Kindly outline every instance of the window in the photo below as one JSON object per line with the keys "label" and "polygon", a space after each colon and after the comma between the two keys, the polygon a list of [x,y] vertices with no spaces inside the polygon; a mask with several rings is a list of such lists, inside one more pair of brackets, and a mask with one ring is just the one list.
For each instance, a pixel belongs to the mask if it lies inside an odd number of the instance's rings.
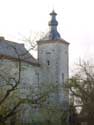
{"label": "window", "polygon": [[50,65],[50,61],[49,61],[51,57],[51,52],[46,52],[46,60],[48,67]]}
{"label": "window", "polygon": [[47,59],[47,64],[50,65],[50,61],[48,60]]}
{"label": "window", "polygon": [[62,73],[62,83],[64,83],[64,73]]}

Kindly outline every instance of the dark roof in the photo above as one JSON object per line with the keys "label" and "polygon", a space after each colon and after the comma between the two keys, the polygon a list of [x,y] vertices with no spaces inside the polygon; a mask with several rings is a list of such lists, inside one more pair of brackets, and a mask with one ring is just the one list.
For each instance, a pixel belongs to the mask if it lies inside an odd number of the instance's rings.
{"label": "dark roof", "polygon": [[57,30],[58,22],[56,19],[56,15],[57,15],[53,9],[52,13],[50,13],[51,19],[48,23],[49,27],[49,30],[47,34],[41,39],[46,40],[60,40],[61,38],[61,37],[59,33]]}
{"label": "dark roof", "polygon": [[24,44],[17,43],[12,41],[6,40],[2,37],[0,37],[0,55],[4,55],[4,56],[13,58],[18,59],[19,58],[24,61],[28,63],[34,64],[38,64],[37,60],[27,51],[24,45]]}

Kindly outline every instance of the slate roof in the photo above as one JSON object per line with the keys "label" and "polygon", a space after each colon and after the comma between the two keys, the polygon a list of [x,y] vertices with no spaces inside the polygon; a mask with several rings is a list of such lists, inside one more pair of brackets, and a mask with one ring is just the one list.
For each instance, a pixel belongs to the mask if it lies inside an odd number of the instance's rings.
{"label": "slate roof", "polygon": [[20,58],[20,59],[28,63],[34,64],[38,64],[38,62],[26,49],[24,45],[24,44],[17,43],[12,41],[6,40],[5,41],[4,37],[0,37],[0,55],[2,55],[13,58],[18,59],[18,55]]}
{"label": "slate roof", "polygon": [[49,27],[49,30],[47,34],[41,39],[46,40],[60,40],[61,38],[61,37],[59,33],[57,30],[58,22],[56,19],[56,15],[57,15],[53,9],[52,13],[50,13],[51,19],[48,23]]}

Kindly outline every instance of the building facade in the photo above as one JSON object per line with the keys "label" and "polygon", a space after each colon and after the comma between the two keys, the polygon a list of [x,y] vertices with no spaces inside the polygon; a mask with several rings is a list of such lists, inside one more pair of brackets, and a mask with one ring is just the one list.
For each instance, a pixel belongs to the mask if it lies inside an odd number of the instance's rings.
{"label": "building facade", "polygon": [[[38,48],[38,59],[36,59],[25,49],[23,44],[20,44],[6,40],[2,37],[0,39],[0,59],[1,59],[0,63],[1,67],[0,66],[0,71],[6,71],[7,75],[16,76],[18,76],[14,74],[17,74],[17,60],[20,58],[22,66],[21,77],[21,86],[20,84],[21,89],[20,93],[24,96],[28,95],[28,88],[29,90],[32,85],[35,89],[36,86],[44,86],[48,84],[51,85],[58,85],[63,86],[64,83],[68,78],[69,73],[68,68],[69,70],[68,64],[69,60],[68,59],[69,54],[68,53],[68,45],[70,44],[63,39],[62,39],[57,29],[58,23],[56,19],[56,15],[57,15],[53,9],[52,13],[50,13],[51,19],[48,24],[49,26],[49,30],[47,34],[37,42]],[[68,108],[69,99],[68,95],[68,91],[66,91],[61,87],[57,89],[56,93],[52,96],[51,95],[51,100],[56,103],[61,105],[62,106],[66,109]],[[31,108],[27,108],[27,106],[25,107],[27,113],[25,113],[25,109],[22,114],[23,123],[25,122],[27,123],[32,121],[29,111],[32,110],[32,106]]]}

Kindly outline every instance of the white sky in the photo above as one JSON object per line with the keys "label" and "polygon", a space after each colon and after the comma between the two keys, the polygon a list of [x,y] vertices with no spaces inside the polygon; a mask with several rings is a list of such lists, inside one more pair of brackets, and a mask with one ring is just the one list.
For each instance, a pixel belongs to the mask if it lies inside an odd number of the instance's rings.
{"label": "white sky", "polygon": [[52,11],[53,7],[58,14],[57,19],[59,23],[58,30],[63,38],[70,43],[70,49],[69,53],[70,59],[70,66],[72,67],[74,63],[74,62],[78,62],[79,58],[86,59],[93,59],[94,51],[93,52],[94,48],[94,0],[0,0],[0,34],[1,36],[5,36],[6,38],[12,40],[16,40],[20,38],[18,37],[22,35],[24,36],[28,34],[30,34],[31,30],[33,32],[46,32],[48,29],[49,13]]}

